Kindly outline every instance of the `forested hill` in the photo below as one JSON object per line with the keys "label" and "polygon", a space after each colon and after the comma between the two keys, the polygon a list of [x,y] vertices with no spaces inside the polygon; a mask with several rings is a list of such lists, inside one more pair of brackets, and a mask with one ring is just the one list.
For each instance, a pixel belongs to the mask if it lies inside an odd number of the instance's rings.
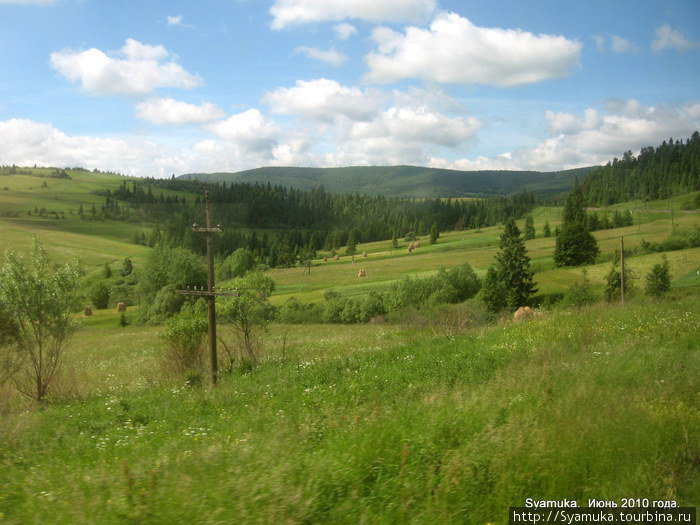
{"label": "forested hill", "polygon": [[577,177],[581,180],[591,168],[584,168],[555,172],[515,171],[462,171],[411,166],[379,166],[373,167],[313,168],[299,167],[266,167],[233,173],[193,173],[181,175],[179,179],[196,179],[207,182],[246,183],[269,183],[302,190],[310,190],[322,185],[326,191],[333,193],[355,193],[410,198],[487,196],[504,195],[525,190],[539,192],[561,192],[569,190]]}
{"label": "forested hill", "polygon": [[700,133],[696,130],[686,142],[671,139],[654,148],[650,146],[642,149],[636,158],[631,151],[626,151],[621,159],[616,158],[605,166],[590,171],[584,181],[583,189],[589,205],[603,206],[634,199],[652,200],[664,198],[677,194],[700,190]]}

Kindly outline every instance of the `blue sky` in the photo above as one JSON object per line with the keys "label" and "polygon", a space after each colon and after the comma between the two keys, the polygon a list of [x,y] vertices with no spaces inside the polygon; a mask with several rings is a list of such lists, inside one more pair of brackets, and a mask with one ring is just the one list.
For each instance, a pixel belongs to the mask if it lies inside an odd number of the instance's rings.
{"label": "blue sky", "polygon": [[0,0],[0,164],[80,166],[142,176],[165,176],[196,171],[233,171],[271,165],[326,166],[410,164],[460,169],[519,169],[554,170],[596,164],[669,138],[686,138],[700,126],[700,8],[698,0],[587,0],[498,1],[404,0],[218,0],[214,1]]}

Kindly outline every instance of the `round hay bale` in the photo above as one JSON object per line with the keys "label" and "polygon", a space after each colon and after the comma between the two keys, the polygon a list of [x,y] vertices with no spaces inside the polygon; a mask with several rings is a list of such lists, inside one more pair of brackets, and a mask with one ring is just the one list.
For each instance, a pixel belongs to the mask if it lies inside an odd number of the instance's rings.
{"label": "round hay bale", "polygon": [[89,307],[85,307],[84,314],[86,316],[91,316],[93,313],[92,308],[88,306]]}
{"label": "round hay bale", "polygon": [[117,312],[122,312],[126,311],[126,306],[125,302],[118,302],[117,305]]}

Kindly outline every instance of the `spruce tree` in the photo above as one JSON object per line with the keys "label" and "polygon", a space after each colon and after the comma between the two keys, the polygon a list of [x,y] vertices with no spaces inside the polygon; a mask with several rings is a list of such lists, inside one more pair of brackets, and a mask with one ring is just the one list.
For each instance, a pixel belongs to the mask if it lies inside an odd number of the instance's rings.
{"label": "spruce tree", "polygon": [[557,230],[554,257],[555,264],[559,267],[566,266],[576,266],[594,263],[599,253],[597,242],[590,231],[584,205],[584,197],[581,189],[577,184],[567,197],[563,213],[563,223]]}
{"label": "spruce tree", "polygon": [[533,217],[531,215],[527,215],[525,219],[524,236],[525,240],[535,239],[536,234]]}
{"label": "spruce tree", "polygon": [[509,219],[506,223],[500,241],[500,251],[496,256],[495,265],[489,269],[483,286],[482,299],[491,311],[497,311],[504,308],[513,310],[529,304],[532,296],[537,290],[533,281],[533,272],[530,266],[530,260],[521,233],[513,219]]}
{"label": "spruce tree", "polygon": [[439,237],[439,233],[438,228],[436,223],[433,223],[430,230],[429,237],[429,241],[431,245],[432,245],[436,244]]}

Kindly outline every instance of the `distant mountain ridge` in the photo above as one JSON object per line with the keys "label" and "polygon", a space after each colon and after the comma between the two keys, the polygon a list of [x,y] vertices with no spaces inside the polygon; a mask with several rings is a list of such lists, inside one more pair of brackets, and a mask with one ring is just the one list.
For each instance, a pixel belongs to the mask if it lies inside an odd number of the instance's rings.
{"label": "distant mountain ridge", "polygon": [[191,173],[180,175],[178,179],[196,179],[206,182],[268,183],[304,190],[309,190],[322,185],[326,191],[334,193],[355,193],[396,197],[460,197],[504,195],[525,190],[546,193],[568,191],[572,186],[577,176],[581,181],[592,167],[552,172],[522,171],[464,171],[414,166],[360,166],[333,168],[290,167],[265,167],[232,173]]}

